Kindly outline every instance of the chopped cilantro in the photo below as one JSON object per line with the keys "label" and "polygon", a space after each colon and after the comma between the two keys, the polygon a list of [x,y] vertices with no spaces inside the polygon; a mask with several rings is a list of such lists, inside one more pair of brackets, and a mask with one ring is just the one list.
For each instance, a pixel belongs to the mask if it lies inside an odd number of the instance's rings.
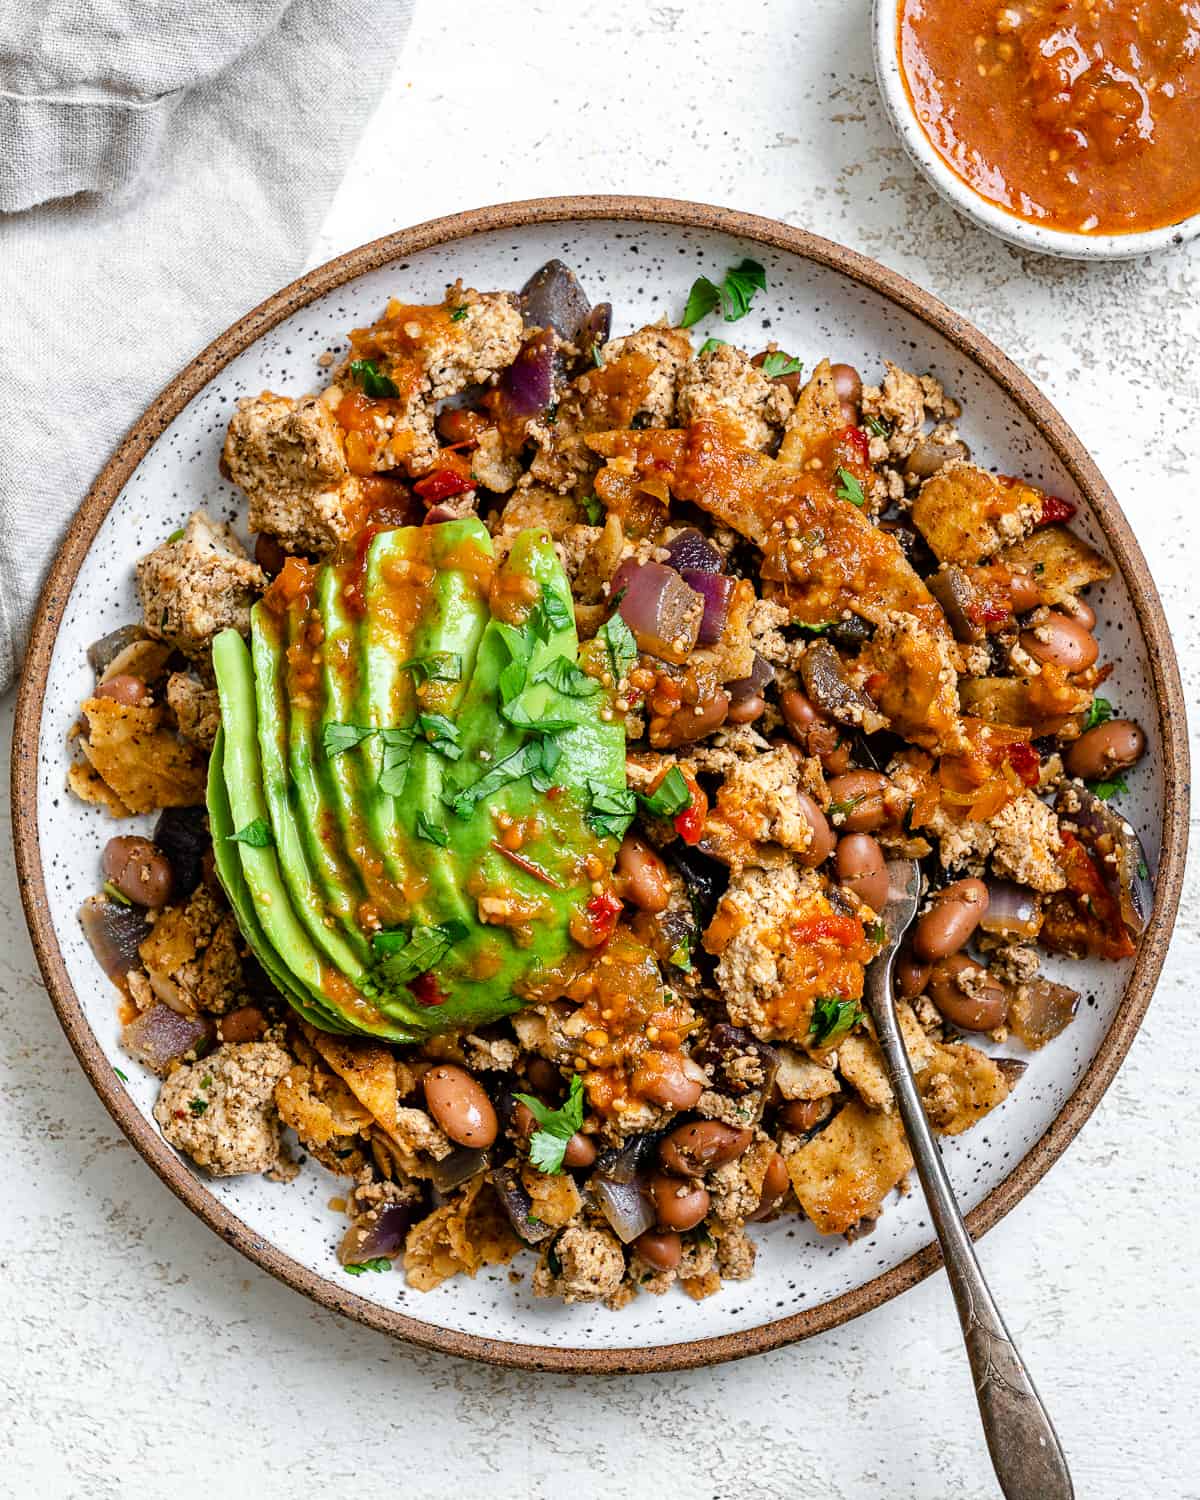
{"label": "chopped cilantro", "polygon": [[590,802],[587,818],[590,827],[601,836],[610,837],[619,842],[623,838],[636,811],[636,796],[632,790],[610,788],[601,783],[589,781],[588,786]]}
{"label": "chopped cilantro", "polygon": [[1144,880],[1149,878],[1149,871],[1147,863],[1144,859],[1139,859],[1137,866],[1137,873],[1138,877]]}
{"label": "chopped cilantro", "polygon": [[118,1078],[124,1083],[128,1083],[128,1077],[121,1068],[114,1067],[113,1071]]}
{"label": "chopped cilantro", "polygon": [[388,1257],[379,1256],[360,1263],[348,1263],[341,1268],[349,1275],[357,1276],[367,1272],[384,1272],[391,1269],[392,1263]]}
{"label": "chopped cilantro", "polygon": [[672,818],[692,805],[692,793],[679,766],[673,764],[657,788],[647,796],[638,796],[645,810],[655,816]]}
{"label": "chopped cilantro", "polygon": [[862,485],[858,479],[844,467],[840,466],[835,470],[838,482],[836,492],[839,498],[847,501],[857,507],[861,508],[865,505],[866,497]]}
{"label": "chopped cilantro", "polygon": [[390,985],[405,985],[432,968],[443,959],[452,946],[466,936],[468,931],[466,924],[457,918],[435,925],[418,924],[409,931],[399,928],[377,932],[372,940],[372,950],[376,958],[374,976]]}
{"label": "chopped cilantro", "polygon": [[669,956],[669,962],[684,973],[692,972],[693,966],[691,955],[691,945],[689,940],[685,935],[679,942]]}
{"label": "chopped cilantro", "polygon": [[718,348],[727,346],[727,341],[715,338],[708,338],[698,352],[700,356],[714,351]]}
{"label": "chopped cilantro", "polygon": [[890,435],[890,427],[888,423],[875,416],[867,416],[864,420],[867,428],[875,436],[885,438]]}
{"label": "chopped cilantro", "polygon": [[455,323],[463,320],[468,316],[469,308],[466,304],[454,309],[450,315],[450,321]]}
{"label": "chopped cilantro", "polygon": [[828,621],[815,624],[809,624],[801,622],[792,622],[793,627],[802,633],[815,636],[825,634],[837,621]]}
{"label": "chopped cilantro", "polygon": [[433,823],[422,810],[418,809],[415,820],[416,833],[419,838],[445,848],[449,842],[449,833],[445,828]]}
{"label": "chopped cilantro", "polygon": [[872,943],[882,943],[886,937],[886,924],[880,920],[865,926],[864,933],[867,940]]}
{"label": "chopped cilantro", "polygon": [[599,630],[598,635],[604,642],[608,650],[614,681],[620,681],[637,658],[638,650],[636,639],[621,615],[615,612]]}
{"label": "chopped cilantro", "polygon": [[462,755],[459,729],[447,716],[437,713],[420,713],[417,718],[417,723],[422,736],[435,752],[450,760],[459,760]]}
{"label": "chopped cilantro", "polygon": [[183,539],[185,535],[185,528],[178,528],[169,534],[165,541],[170,545]]}
{"label": "chopped cilantro", "polygon": [[831,802],[827,811],[830,816],[845,816],[852,812],[865,798],[868,794],[864,793],[846,800]]}
{"label": "chopped cilantro", "polygon": [[598,342],[593,342],[591,352],[591,356],[594,366],[598,368],[603,368],[605,364],[602,345]]}
{"label": "chopped cilantro", "polygon": [[1098,696],[1093,699],[1083,726],[1086,731],[1103,724],[1112,718],[1112,707],[1110,702],[1104,698]]}
{"label": "chopped cilantro", "polygon": [[527,706],[518,699],[501,707],[500,713],[504,719],[515,727],[534,734],[552,734],[574,727],[576,721],[570,718],[548,714],[535,718]]}
{"label": "chopped cilantro", "polygon": [[744,259],[739,266],[730,269],[719,286],[706,277],[700,277],[692,285],[680,326],[686,329],[720,307],[725,321],[736,321],[748,314],[755,290],[765,290],[767,284],[764,268],[754,260]]}
{"label": "chopped cilantro", "polygon": [[534,643],[529,633],[502,622],[496,622],[496,628],[510,656],[510,661],[500,674],[499,685],[501,701],[506,704],[519,695],[525,688],[529,663]]}
{"label": "chopped cilantro", "polygon": [[1119,794],[1128,793],[1128,787],[1124,777],[1119,774],[1111,779],[1086,783],[1090,791],[1098,798],[1103,801],[1107,801]]}
{"label": "chopped cilantro", "polygon": [[399,396],[399,390],[394,381],[380,371],[373,360],[365,359],[351,361],[350,368],[352,376],[356,379],[367,396],[373,398],[393,398]]}
{"label": "chopped cilantro", "polygon": [[376,732],[375,727],[336,722],[330,722],[325,725],[322,732],[322,748],[326,758],[330,759],[353,748]]}
{"label": "chopped cilantro", "polygon": [[461,654],[446,652],[434,652],[422,657],[413,658],[400,663],[397,670],[410,670],[417,681],[436,681],[454,683],[461,681],[463,670],[463,662]]}
{"label": "chopped cilantro", "polygon": [[553,1174],[563,1171],[563,1158],[567,1143],[582,1125],[584,1104],[582,1079],[577,1074],[572,1077],[568,1098],[559,1109],[551,1109],[529,1094],[515,1094],[516,1099],[525,1104],[536,1120],[539,1128],[530,1141],[530,1163],[542,1173]]}
{"label": "chopped cilantro", "polygon": [[199,1116],[204,1114],[209,1106],[209,1101],[197,1098],[194,1098],[188,1101],[188,1110],[194,1116]]}
{"label": "chopped cilantro", "polygon": [[526,622],[533,634],[544,641],[548,641],[551,634],[571,628],[574,622],[573,608],[560,594],[543,587],[539,601]]}
{"label": "chopped cilantro", "polygon": [[580,669],[578,665],[567,656],[557,656],[534,675],[533,684],[546,682],[556,691],[568,697],[581,698],[593,696],[601,690],[600,683]]}
{"label": "chopped cilantro", "polygon": [[561,754],[561,749],[552,735],[548,734],[527,742],[495,765],[482,777],[470,786],[455,793],[446,799],[457,817],[468,818],[476,804],[503,786],[529,775],[534,788],[544,792],[551,785],[550,778]]}
{"label": "chopped cilantro", "polygon": [[416,735],[416,729],[410,728],[385,728],[378,731],[383,748],[381,767],[378,782],[379,789],[384,795],[399,797],[403,795],[412,748]]}
{"label": "chopped cilantro", "polygon": [[126,907],[132,906],[131,900],[118,889],[112,881],[107,880],[103,883],[102,891],[108,898]]}
{"label": "chopped cilantro", "polygon": [[593,494],[583,498],[581,502],[589,524],[594,526],[602,523],[606,513],[601,501]]}
{"label": "chopped cilantro", "polygon": [[266,819],[260,817],[253,820],[238,830],[227,836],[229,840],[239,842],[255,848],[265,848],[273,845],[274,841],[270,827]]}
{"label": "chopped cilantro", "polygon": [[800,373],[804,367],[800,361],[780,351],[772,351],[767,353],[761,366],[761,371],[764,376],[771,378]]}
{"label": "chopped cilantro", "polygon": [[864,1015],[855,1001],[842,999],[836,996],[819,996],[815,1001],[810,1027],[810,1035],[817,1046],[830,1045],[851,1030]]}

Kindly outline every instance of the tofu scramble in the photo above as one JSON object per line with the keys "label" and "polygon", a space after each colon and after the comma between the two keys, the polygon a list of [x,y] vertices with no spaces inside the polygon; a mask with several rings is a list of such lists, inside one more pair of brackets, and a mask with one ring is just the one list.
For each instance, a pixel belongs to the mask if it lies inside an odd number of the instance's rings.
{"label": "tofu scramble", "polygon": [[965,1132],[1021,1085],[1022,1053],[1046,1045],[1072,1021],[1079,994],[1041,974],[1041,953],[1119,961],[1133,955],[1152,900],[1144,855],[1118,801],[1146,737],[1107,703],[1089,590],[1112,567],[1068,526],[1074,506],[1025,480],[976,467],[956,427],[961,408],[936,380],[885,362],[877,385],[847,365],[690,333],[702,316],[743,317],[766,278],[753,261],[694,284],[682,317],[610,338],[611,313],[552,260],[516,294],[451,286],[435,305],[389,304],[372,327],[354,330],[319,394],[246,396],[229,423],[220,469],[245,494],[254,553],[201,508],[135,566],[143,617],[92,646],[96,683],[74,731],[70,789],[117,819],[157,813],[152,836],[118,832],[101,851],[102,887],[80,913],[93,950],[118,988],[125,1050],[163,1079],[154,1114],[165,1138],[207,1172],[293,1180],[309,1156],[343,1181],[339,1263],[349,1276],[400,1267],[416,1289],[533,1251],[535,1294],[619,1308],[641,1292],[705,1297],[753,1272],[755,1224],[800,1215],[827,1236],[865,1236],[913,1165],[881,1055],[860,1005],[865,968],[881,945],[887,854],[920,858],[928,894],[897,965],[897,1008],[927,1115],[940,1134]]}

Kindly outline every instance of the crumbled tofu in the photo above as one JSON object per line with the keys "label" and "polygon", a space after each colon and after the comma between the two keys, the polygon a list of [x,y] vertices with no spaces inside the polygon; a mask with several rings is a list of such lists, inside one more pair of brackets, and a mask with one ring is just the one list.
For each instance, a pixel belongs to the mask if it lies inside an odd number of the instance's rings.
{"label": "crumbled tofu", "polygon": [[201,884],[185,904],[165,907],[156,916],[151,931],[138,950],[156,994],[177,1009],[223,1014],[245,1003],[246,995],[241,957],[242,940],[235,916],[217,898],[208,886]]}
{"label": "crumbled tofu", "polygon": [[[560,1234],[533,1274],[532,1289],[536,1296],[560,1296],[568,1303],[599,1301],[613,1294],[621,1283],[625,1270],[624,1251],[615,1236],[603,1230],[572,1225]],[[551,1252],[560,1268],[555,1272],[550,1263]]]}
{"label": "crumbled tofu", "polygon": [[402,1148],[411,1153],[425,1152],[436,1160],[441,1160],[450,1155],[454,1148],[453,1144],[427,1112],[416,1107],[401,1107],[397,1109],[397,1122],[393,1135]]}
{"label": "crumbled tofu", "polygon": [[256,596],[267,586],[264,572],[249,559],[230,527],[213,521],[202,509],[191,514],[181,538],[164,543],[139,560],[135,574],[147,630],[192,658],[203,658],[217,632],[232,627],[244,635],[249,631],[249,609]]}
{"label": "crumbled tofu", "polygon": [[994,815],[989,825],[994,841],[992,860],[996,873],[1041,892],[1048,893],[1065,888],[1066,877],[1058,862],[1063,846],[1057,819],[1049,806],[1028,789]]}
{"label": "crumbled tofu", "polygon": [[727,1223],[742,1223],[757,1210],[761,1201],[764,1180],[770,1163],[776,1153],[772,1141],[756,1141],[741,1156],[714,1169],[707,1177],[706,1184],[711,1194],[713,1211],[718,1219]]}
{"label": "crumbled tofu", "polygon": [[182,737],[202,749],[212,750],[220,723],[219,697],[216,689],[206,685],[188,673],[172,673],[167,681],[166,694],[168,705],[175,715],[179,732]]}
{"label": "crumbled tofu", "polygon": [[[872,417],[888,426],[887,438],[872,440],[887,444],[879,458],[902,459],[910,453],[921,436],[926,414],[926,390],[921,378],[901,369],[885,359],[885,377],[881,388],[864,385],[860,405],[864,416]],[[940,395],[941,389],[935,382],[930,382]]]}
{"label": "crumbled tofu", "polygon": [[802,853],[812,844],[813,832],[801,804],[800,769],[796,759],[785,746],[759,754],[755,759],[735,759],[728,768],[711,818],[725,823],[742,838],[754,843],[776,843],[793,852]]}
{"label": "crumbled tofu", "polygon": [[738,440],[753,448],[765,449],[772,443],[790,414],[794,403],[785,385],[768,380],[741,350],[727,343],[702,352],[684,367],[679,380],[677,399],[677,416],[680,426],[703,420],[718,420],[737,435]]}
{"label": "crumbled tofu", "polygon": [[275,1086],[293,1065],[289,1054],[274,1042],[225,1044],[198,1062],[182,1065],[164,1081],[153,1113],[167,1141],[217,1177],[271,1171],[280,1165],[280,1125],[273,1098]]}
{"label": "crumbled tofu", "polygon": [[752,1275],[756,1257],[756,1246],[741,1226],[729,1226],[716,1235],[718,1269],[722,1278],[726,1280],[746,1280]]}
{"label": "crumbled tofu", "polygon": [[948,636],[934,635],[910,612],[887,610],[856,663],[855,678],[867,690],[890,721],[892,729],[907,740],[940,754],[954,754],[967,747],[960,719],[955,644]]}
{"label": "crumbled tofu", "polygon": [[639,410],[650,418],[650,425],[661,426],[672,425],[676,417],[676,405],[682,379],[691,357],[691,339],[685,331],[662,324],[653,324],[611,341],[604,348],[605,365],[611,365],[629,353],[647,357],[653,363]]}

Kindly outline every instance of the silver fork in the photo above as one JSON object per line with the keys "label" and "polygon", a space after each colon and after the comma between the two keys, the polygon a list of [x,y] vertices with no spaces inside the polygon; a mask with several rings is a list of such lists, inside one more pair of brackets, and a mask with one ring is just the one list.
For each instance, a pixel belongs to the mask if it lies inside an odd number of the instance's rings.
{"label": "silver fork", "polygon": [[915,860],[888,860],[889,898],[882,916],[886,931],[885,945],[867,970],[864,1002],[872,1020],[941,1248],[963,1333],[988,1448],[1005,1500],[1074,1500],[1072,1482],[1058,1437],[988,1288],[921,1103],[894,1007],[892,973],[900,939],[915,919],[920,897],[920,868]]}

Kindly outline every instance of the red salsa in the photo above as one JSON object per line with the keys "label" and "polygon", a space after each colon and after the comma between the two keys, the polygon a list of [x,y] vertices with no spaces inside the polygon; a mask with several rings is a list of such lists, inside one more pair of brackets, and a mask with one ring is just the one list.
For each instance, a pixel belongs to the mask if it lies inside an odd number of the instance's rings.
{"label": "red salsa", "polygon": [[1022,218],[1065,232],[1108,234],[1132,233],[1169,225],[1200,211],[1200,5],[1189,0],[938,0],[899,0],[898,21],[902,72],[918,121],[943,159],[976,193]]}

